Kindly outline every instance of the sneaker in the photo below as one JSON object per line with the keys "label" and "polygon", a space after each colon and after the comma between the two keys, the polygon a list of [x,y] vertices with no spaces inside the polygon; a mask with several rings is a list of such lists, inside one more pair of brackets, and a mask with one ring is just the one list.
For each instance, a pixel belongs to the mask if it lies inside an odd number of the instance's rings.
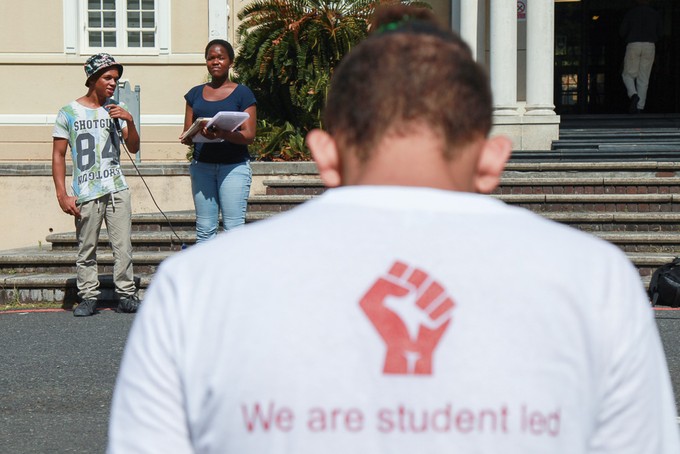
{"label": "sneaker", "polygon": [[638,113],[638,108],[637,106],[640,98],[639,98],[638,94],[635,94],[630,97],[629,112],[630,114]]}
{"label": "sneaker", "polygon": [[85,299],[80,302],[73,312],[74,316],[78,317],[89,316],[94,315],[97,311],[97,299]]}
{"label": "sneaker", "polygon": [[134,313],[138,310],[141,303],[136,295],[132,295],[132,296],[120,298],[117,309],[117,312],[122,313]]}

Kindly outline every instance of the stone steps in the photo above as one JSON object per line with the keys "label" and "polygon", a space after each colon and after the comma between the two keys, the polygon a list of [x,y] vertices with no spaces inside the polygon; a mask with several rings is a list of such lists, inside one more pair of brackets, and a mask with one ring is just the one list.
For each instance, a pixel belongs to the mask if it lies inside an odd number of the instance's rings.
{"label": "stone steps", "polygon": [[[36,273],[40,274],[49,273],[76,273],[76,247],[69,250],[37,250],[37,248],[29,248],[10,251],[5,251],[0,258],[0,275],[7,275],[16,276]],[[593,230],[592,234],[617,245],[626,252],[634,252],[648,255],[658,253],[665,255],[680,256],[680,231],[668,232],[600,231]],[[134,265],[136,274],[143,274],[152,275],[163,260],[173,254],[176,250],[149,251],[134,249]],[[99,273],[113,273],[113,254],[105,248],[98,250],[98,258]]]}
{"label": "stone steps", "polygon": [[[133,250],[138,251],[177,251],[181,249],[182,245],[190,245],[195,243],[195,232],[183,230],[176,231],[177,236],[171,231],[139,231],[133,230],[131,235]],[[66,232],[48,235],[46,239],[52,246],[52,251],[73,251],[77,248],[76,232]],[[108,233],[105,228],[100,233],[98,244],[98,251],[105,251],[110,250]]]}
{"label": "stone steps", "polygon": [[594,132],[615,129],[653,130],[659,128],[663,129],[666,128],[676,129],[680,128],[680,115],[676,114],[660,114],[646,113],[641,115],[632,116],[628,114],[590,114],[562,115],[560,125],[560,136],[572,130],[584,130],[590,132]]}
{"label": "stone steps", "polygon": [[581,212],[647,212],[664,213],[680,211],[678,204],[680,200],[680,194],[636,194],[632,195],[624,194],[510,194],[494,196],[507,203],[523,207],[539,213],[550,212],[562,212],[566,211]]}
{"label": "stone steps", "polygon": [[680,231],[680,212],[665,213],[660,212],[547,212],[542,212],[541,215],[552,220],[569,225],[575,228],[591,232],[598,231],[623,231],[646,232],[669,232]]}
{"label": "stone steps", "polygon": [[[49,272],[47,273],[13,274],[0,274],[0,304],[43,303],[60,303],[64,309],[70,309],[78,302],[77,295],[76,278],[74,273],[63,273]],[[100,295],[100,307],[114,307],[116,299],[112,275],[99,273],[101,295]],[[135,282],[140,291],[141,297],[151,281],[153,274],[138,273],[135,270]]]}
{"label": "stone steps", "polygon": [[646,139],[677,139],[679,135],[679,129],[666,127],[652,128],[614,128],[599,130],[595,130],[583,128],[563,129],[560,132],[560,140],[596,140],[600,142],[613,142],[634,139],[638,141]]}
{"label": "stone steps", "polygon": [[631,123],[631,119],[615,117],[603,118],[588,123],[586,118],[574,119],[564,118],[560,127],[560,139],[553,141],[551,147],[552,151],[559,153],[562,157],[574,160],[579,159],[628,159],[643,160],[647,159],[662,160],[677,160],[677,154],[680,150],[680,119],[676,116],[650,116],[643,119],[636,118],[635,123]]}
{"label": "stone steps", "polygon": [[[624,134],[614,135],[613,133],[611,137],[594,136],[592,137],[583,137],[575,136],[567,139],[563,138],[559,140],[553,141],[552,145],[554,150],[560,149],[579,148],[596,148],[621,145],[629,145],[633,144],[641,147],[645,147],[649,145],[658,145],[678,146],[680,143],[680,136],[676,132],[675,134],[661,135],[654,137],[645,138],[653,143],[640,143],[640,136],[622,135]],[[603,143],[603,138],[607,138],[607,143]]]}
{"label": "stone steps", "polygon": [[[646,285],[652,272],[659,266],[670,261],[680,252],[680,162],[518,162],[508,163],[499,188],[492,196],[512,205],[525,207],[545,217],[592,233],[619,246],[639,269],[642,281]],[[57,301],[68,307],[75,302],[75,271],[76,241],[74,232],[53,233],[46,238],[50,246],[0,252],[0,303],[11,301]],[[181,248],[195,243],[194,211],[166,212],[167,219],[159,213],[134,214],[133,219],[133,240],[135,273],[142,294],[160,263]],[[254,222],[288,210],[322,193],[325,189],[318,177],[304,178],[293,178],[264,180],[265,194],[252,196],[249,200],[247,222]],[[113,298],[111,277],[113,258],[108,243],[107,233],[103,228],[98,257],[102,282],[102,299]]]}
{"label": "stone steps", "polygon": [[[37,248],[25,248],[8,251],[4,251],[0,258],[0,274],[16,275],[32,273],[46,273],[50,272],[61,273],[76,273],[76,268],[75,264],[77,252],[75,248],[68,250],[56,250],[42,249]],[[159,264],[166,258],[172,255],[174,251],[146,251],[134,250],[134,267],[136,273],[151,274],[155,273]],[[98,251],[97,260],[100,273],[113,273],[113,253],[103,249]]]}
{"label": "stone steps", "polygon": [[[133,214],[132,231],[165,232],[172,234],[172,228],[179,234],[179,232],[188,232],[195,233],[195,218],[193,210],[188,211],[179,211],[166,213],[167,218],[160,213],[151,213]],[[254,222],[263,218],[262,213],[255,213],[248,211],[246,215],[246,223]]]}
{"label": "stone steps", "polygon": [[[71,309],[77,301],[76,279],[74,272],[56,272],[52,270],[48,272],[18,273],[0,273],[0,304],[37,302],[48,303],[60,303],[64,309]],[[641,270],[641,282],[647,287],[652,271],[660,266],[673,260],[677,255],[664,253],[645,253],[635,252],[626,254],[634,265]],[[100,272],[100,285],[102,305],[107,306],[114,306],[115,295],[113,289],[113,280],[111,274]],[[141,297],[152,280],[153,274],[140,272],[135,267],[135,281]]]}
{"label": "stone steps", "polygon": [[[532,193],[532,187],[527,187],[527,193],[511,194],[497,194],[493,196],[509,204],[521,206],[539,212],[565,211],[584,212],[592,211],[599,212],[603,211],[622,212],[671,212],[680,211],[680,206],[676,206],[680,198],[680,193],[676,194],[584,194],[580,193],[566,194],[540,194]],[[288,210],[314,197],[290,195],[288,196],[260,196],[251,200],[256,204],[248,209],[254,212],[265,212],[274,213]]]}
{"label": "stone steps", "polygon": [[306,202],[315,196],[313,195],[296,195],[263,195],[250,197],[248,201],[248,211],[251,213],[276,213],[289,210],[300,204]]}
{"label": "stone steps", "polygon": [[[175,212],[168,216],[172,229],[167,221],[160,213],[147,213],[133,216],[132,231],[131,237],[134,251],[176,251],[181,250],[183,245],[188,246],[195,244],[196,240],[195,231],[195,216],[193,211]],[[52,251],[76,250],[77,245],[75,232],[53,233],[46,237],[46,241],[51,244]],[[100,233],[98,244],[98,251],[110,251],[107,229],[103,228]],[[247,213],[246,223],[250,223],[270,216],[274,213],[262,212]]]}

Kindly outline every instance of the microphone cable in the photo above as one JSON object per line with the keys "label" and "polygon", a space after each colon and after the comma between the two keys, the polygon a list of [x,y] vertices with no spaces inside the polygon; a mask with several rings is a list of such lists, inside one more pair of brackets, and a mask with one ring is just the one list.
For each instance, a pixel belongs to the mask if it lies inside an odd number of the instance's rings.
{"label": "microphone cable", "polygon": [[[172,232],[180,244],[182,250],[186,249],[187,245],[182,240],[175,230],[170,220],[158,204],[153,194],[135,162],[135,160],[132,156],[123,137],[122,131],[118,119],[112,118],[117,135],[129,159],[148,192],[155,206],[165,219]],[[116,100],[111,99],[104,105],[117,104]]]}

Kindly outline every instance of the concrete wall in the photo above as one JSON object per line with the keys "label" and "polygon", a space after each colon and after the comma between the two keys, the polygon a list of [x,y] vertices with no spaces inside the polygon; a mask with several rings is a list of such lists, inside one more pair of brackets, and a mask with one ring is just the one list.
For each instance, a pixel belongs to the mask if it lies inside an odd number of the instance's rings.
{"label": "concrete wall", "polygon": [[61,0],[42,1],[38,0],[26,0],[22,1],[2,1],[2,14],[0,14],[0,53],[63,53],[63,29],[62,25],[63,7]]}
{"label": "concrete wall", "polygon": [[[73,218],[63,213],[58,204],[51,175],[51,165],[44,163],[8,162],[0,166],[0,214],[0,254],[5,250],[42,244],[46,246],[45,236],[51,234],[75,231]],[[163,211],[178,211],[194,209],[187,161],[169,164],[142,163],[138,166],[156,201]],[[310,162],[286,163],[273,163],[255,162],[250,164],[253,170],[253,179],[250,196],[263,195],[266,189],[264,184],[265,180],[316,176],[316,166]],[[157,209],[143,182],[129,163],[123,163],[124,172],[132,193],[133,214],[150,213],[158,213]],[[72,178],[67,175],[67,186]]]}
{"label": "concrete wall", "polygon": [[[67,52],[65,45],[65,0],[27,0],[16,2],[4,2],[0,22],[0,195],[0,250],[39,245],[52,232],[74,231],[73,219],[61,212],[55,197],[51,173],[52,127],[59,108],[86,92],[83,65],[91,53]],[[187,147],[179,143],[178,137],[182,130],[185,101],[182,97],[191,87],[204,82],[207,74],[203,54],[206,43],[210,40],[209,0],[170,0],[170,23],[168,52],[161,55],[113,55],[125,68],[123,78],[141,87],[141,167],[147,183],[161,208],[166,211],[193,209],[186,157]],[[133,196],[133,213],[145,213],[157,211],[144,185],[127,163],[125,171]],[[228,2],[229,10],[227,39],[235,43],[235,32],[239,23],[236,16],[249,0],[223,0]],[[278,176],[267,171],[255,173],[251,194],[264,192],[263,179]],[[167,172],[168,165],[175,170]]]}
{"label": "concrete wall", "polygon": [[[28,174],[19,173],[12,176],[9,171],[0,172],[0,212],[4,214],[0,219],[0,250],[30,246],[47,245],[44,238],[51,233],[70,232],[75,230],[73,217],[62,212],[57,202],[49,165],[41,169],[32,171]],[[152,192],[156,201],[163,211],[193,210],[189,175],[179,172],[175,175],[152,174],[144,177]],[[125,174],[132,193],[133,213],[149,213],[158,211],[139,177],[135,175],[133,170],[126,166]],[[67,177],[67,185],[70,185],[70,177]]]}
{"label": "concrete wall", "polygon": [[[49,162],[51,155],[51,131],[55,116],[60,107],[85,93],[83,65],[89,54],[67,53],[65,47],[65,29],[64,6],[68,0],[3,2],[3,11],[0,15],[0,162],[20,160]],[[189,88],[205,81],[206,73],[203,55],[204,47],[210,37],[209,0],[170,0],[168,54],[156,55],[114,55],[125,67],[123,78],[141,87],[141,115],[142,161],[147,162],[183,161],[187,149],[177,141],[182,128],[184,109],[183,96]],[[528,146],[548,149],[556,127],[551,125],[548,135],[540,128],[538,141],[524,134],[533,134],[533,124],[517,124],[512,128],[513,142],[518,148]],[[525,98],[526,31],[524,21],[518,24],[518,98],[521,107]],[[229,4],[228,39],[236,44],[237,15],[250,0],[223,0]],[[430,0],[433,9],[443,22],[450,24],[453,12],[462,0]],[[481,26],[487,44],[489,37],[489,15],[485,14]],[[488,66],[488,44],[482,47]],[[489,11],[489,0],[480,0]]]}
{"label": "concrete wall", "polygon": [[[194,54],[198,53],[202,60],[204,47],[209,40],[208,25],[208,0],[173,0],[171,4],[172,9],[171,14],[171,50],[172,54]],[[227,38],[233,40],[233,34]],[[233,4],[233,0],[229,1]]]}

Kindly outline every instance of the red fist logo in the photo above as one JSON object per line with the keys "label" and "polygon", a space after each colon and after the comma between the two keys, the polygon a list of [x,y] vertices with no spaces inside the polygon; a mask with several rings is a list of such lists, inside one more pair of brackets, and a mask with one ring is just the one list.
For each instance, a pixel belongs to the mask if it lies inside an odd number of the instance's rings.
{"label": "red fist logo", "polygon": [[388,273],[377,280],[360,301],[360,305],[384,341],[387,349],[383,373],[388,374],[409,374],[432,375],[432,354],[450,322],[452,311],[455,305],[442,286],[421,270],[397,261],[392,266]]}

